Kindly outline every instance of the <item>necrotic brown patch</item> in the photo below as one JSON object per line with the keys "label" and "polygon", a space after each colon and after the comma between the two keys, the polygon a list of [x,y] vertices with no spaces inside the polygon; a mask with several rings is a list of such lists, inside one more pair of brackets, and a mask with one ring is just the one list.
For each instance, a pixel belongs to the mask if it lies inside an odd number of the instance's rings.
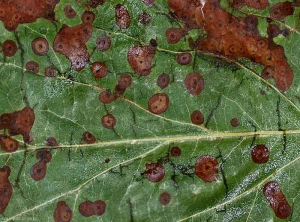
{"label": "necrotic brown patch", "polygon": [[101,62],[94,62],[93,64],[92,62],[91,69],[90,67],[92,74],[93,72],[94,77],[98,79],[100,78],[104,78],[107,74],[108,73],[108,69],[105,63]]}
{"label": "necrotic brown patch", "polygon": [[105,202],[101,200],[98,200],[94,202],[90,201],[86,201],[82,202],[79,206],[79,210],[80,214],[86,217],[89,217],[95,215],[100,216],[105,213],[106,208],[106,204]]}
{"label": "necrotic brown patch", "polygon": [[181,154],[181,149],[178,147],[172,147],[170,152],[173,157],[179,157]]}
{"label": "necrotic brown patch", "polygon": [[101,119],[102,126],[108,129],[110,129],[114,128],[115,124],[116,126],[116,121],[115,117],[111,114],[108,114],[104,115]]}
{"label": "necrotic brown patch", "polygon": [[97,38],[96,42],[96,46],[99,51],[104,52],[108,50],[111,46],[111,41],[109,37],[104,35],[105,36],[101,36]]}
{"label": "necrotic brown patch", "polygon": [[28,61],[25,66],[26,70],[26,71],[31,72],[37,74],[39,71],[39,64],[34,61]]}
{"label": "necrotic brown patch", "polygon": [[46,66],[45,71],[44,73],[45,77],[52,78],[56,76],[56,71],[54,67],[52,66],[48,67],[47,68]]}
{"label": "necrotic brown patch", "polygon": [[37,163],[33,165],[30,171],[30,174],[32,178],[36,181],[40,181],[41,180],[45,177],[47,168],[46,163],[42,162],[37,162]]}
{"label": "necrotic brown patch", "polygon": [[159,200],[159,202],[163,205],[167,205],[171,202],[172,198],[170,194],[168,192],[164,192],[160,195]]}
{"label": "necrotic brown patch", "polygon": [[132,79],[131,75],[127,74],[122,74],[118,79],[118,84],[120,87],[120,88],[124,89],[128,88],[131,84],[132,83]]}
{"label": "necrotic brown patch", "polygon": [[293,14],[294,12],[294,7],[292,2],[291,2],[285,1],[287,2],[282,2],[274,4],[270,9],[270,15],[272,19],[279,20],[283,20],[288,16]]}
{"label": "necrotic brown patch", "polygon": [[195,96],[200,94],[203,91],[204,87],[204,78],[199,73],[195,73],[189,73],[186,77],[184,81],[184,84],[186,88],[189,93]]}
{"label": "necrotic brown patch", "polygon": [[15,152],[19,147],[19,143],[18,141],[14,139],[9,136],[1,134],[0,135],[0,144],[3,150],[7,152]]}
{"label": "necrotic brown patch", "polygon": [[239,121],[238,118],[232,118],[230,122],[231,126],[233,127],[237,127],[239,125]]}
{"label": "necrotic brown patch", "polygon": [[99,5],[101,5],[105,3],[105,0],[90,0],[89,2],[89,6],[93,8],[95,8]]}
{"label": "necrotic brown patch", "polygon": [[197,110],[193,111],[193,112],[190,117],[192,123],[198,125],[203,124],[204,122],[204,116],[201,111]]}
{"label": "necrotic brown patch", "polygon": [[69,4],[65,6],[64,11],[65,15],[69,18],[75,18],[77,14],[76,12],[70,4]]}
{"label": "necrotic brown patch", "polygon": [[92,144],[96,142],[96,137],[92,134],[90,132],[86,131],[87,132],[84,132],[82,136],[85,143],[90,144]]}
{"label": "necrotic brown patch", "polygon": [[85,11],[82,16],[81,19],[83,23],[92,24],[95,18],[95,14],[93,12],[89,11]]}
{"label": "necrotic brown patch", "polygon": [[158,93],[154,95],[148,100],[148,109],[150,112],[158,115],[163,113],[168,109],[169,103],[169,96],[167,94],[163,93]]}
{"label": "necrotic brown patch", "polygon": [[73,214],[72,210],[71,209],[67,204],[65,201],[58,201],[56,207],[55,211],[54,212],[54,221],[57,222],[71,222]]}
{"label": "necrotic brown patch", "polygon": [[257,145],[252,148],[251,155],[253,162],[259,164],[266,163],[269,159],[270,152],[269,151],[268,147],[262,144],[258,144],[260,145]]}
{"label": "necrotic brown patch", "polygon": [[102,102],[104,104],[108,104],[115,100],[116,98],[116,97],[111,91],[107,90],[104,91],[99,94],[99,98],[100,102]]}
{"label": "necrotic brown patch", "polygon": [[33,52],[37,55],[44,56],[42,55],[46,55],[49,50],[49,46],[48,42],[45,38],[41,37],[37,37],[39,38],[34,39],[31,44]]}
{"label": "necrotic brown patch", "polygon": [[142,12],[144,13],[139,14],[138,19],[139,23],[143,24],[144,25],[148,25],[150,23],[152,19],[151,15],[146,12]]}
{"label": "necrotic brown patch", "polygon": [[117,4],[115,8],[115,17],[117,24],[118,25],[120,29],[125,29],[129,28],[130,24],[130,15],[127,9],[124,5],[120,4]]}
{"label": "necrotic brown patch", "polygon": [[6,41],[2,43],[2,52],[4,56],[11,57],[17,52],[18,48],[15,42],[11,40],[6,40]]}
{"label": "necrotic brown patch", "polygon": [[157,85],[162,89],[163,89],[168,86],[170,82],[170,78],[168,74],[164,73],[162,73],[157,79]]}
{"label": "necrotic brown patch", "polygon": [[168,42],[170,44],[174,44],[180,41],[185,34],[186,34],[182,29],[178,28],[170,28],[166,30],[167,43]]}
{"label": "necrotic brown patch", "polygon": [[46,145],[49,146],[58,146],[58,144],[57,140],[53,137],[50,137],[46,139]]}
{"label": "necrotic brown patch", "polygon": [[52,157],[52,156],[51,152],[45,149],[43,149],[39,151],[38,152],[36,156],[37,159],[39,159],[39,161],[45,163],[45,164],[51,161]]}
{"label": "necrotic brown patch", "polygon": [[11,198],[13,191],[12,186],[9,180],[9,175],[10,177],[11,170],[9,166],[2,166],[4,167],[0,168],[0,188],[1,186],[0,193],[0,214],[3,214]]}
{"label": "necrotic brown patch", "polygon": [[218,160],[213,157],[209,155],[203,155],[198,158],[195,165],[195,172],[197,176],[201,179],[206,182],[212,182],[217,180],[218,178]]}
{"label": "necrotic brown patch", "polygon": [[285,196],[281,190],[278,183],[274,181],[270,181],[264,185],[263,192],[264,195],[268,201],[276,216],[281,219],[285,219],[289,217],[290,216],[292,211],[291,207],[287,201]]}
{"label": "necrotic brown patch", "polygon": [[178,64],[183,65],[188,65],[192,60],[192,55],[189,53],[181,53],[177,55],[176,60]]}
{"label": "necrotic brown patch", "polygon": [[240,8],[244,6],[247,6],[258,9],[265,9],[269,4],[268,0],[233,0],[233,7],[238,8]]}
{"label": "necrotic brown patch", "polygon": [[148,180],[152,182],[158,182],[162,180],[164,178],[165,174],[164,167],[159,163],[149,163],[151,164],[146,164],[146,169],[145,174]]}

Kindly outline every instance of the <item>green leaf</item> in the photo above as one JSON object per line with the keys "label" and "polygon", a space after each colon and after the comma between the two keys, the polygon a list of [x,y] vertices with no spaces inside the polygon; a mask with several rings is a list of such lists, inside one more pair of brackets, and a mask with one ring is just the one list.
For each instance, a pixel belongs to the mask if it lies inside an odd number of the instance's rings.
{"label": "green leaf", "polygon": [[[171,27],[177,28],[184,25],[173,20],[169,14],[170,9],[166,0],[156,0],[153,7],[149,7],[142,1],[121,1],[127,8],[131,17],[130,28],[121,30],[117,25],[115,18],[115,7],[120,1],[106,1],[103,5],[89,9],[96,15],[91,38],[85,43],[91,59],[82,71],[71,70],[70,62],[64,55],[54,52],[53,43],[59,30],[65,25],[73,27],[81,23],[81,18],[88,1],[61,1],[55,6],[56,20],[52,21],[41,18],[32,23],[20,24],[15,31],[8,31],[0,23],[0,44],[9,39],[15,41],[19,48],[14,56],[6,57],[0,52],[0,114],[20,110],[28,105],[35,110],[35,122],[30,133],[34,140],[29,144],[24,144],[21,135],[14,136],[22,146],[14,153],[1,152],[0,166],[8,165],[12,170],[9,179],[13,187],[13,194],[5,211],[0,217],[0,221],[53,221],[53,215],[58,201],[65,201],[73,212],[73,221],[275,221],[279,221],[263,193],[263,187],[269,181],[276,181],[292,209],[292,214],[285,220],[300,221],[300,197],[299,124],[300,107],[299,92],[300,76],[299,56],[300,52],[299,7],[295,7],[295,13],[282,21],[273,21],[282,28],[289,28],[291,32],[288,38],[280,35],[274,39],[275,43],[283,46],[287,60],[294,73],[293,85],[285,92],[278,90],[273,79],[265,80],[260,77],[263,66],[252,62],[246,58],[234,60],[210,53],[190,50],[188,38],[196,39],[205,32],[193,29],[177,44],[168,44],[165,31]],[[141,76],[135,73],[127,61],[127,53],[131,46],[148,46],[151,39],[156,39],[158,46],[153,60],[150,76]],[[194,172],[195,161],[202,155],[210,155],[218,159],[219,165],[218,180],[210,183],[202,181]],[[99,93],[105,90],[113,91],[121,73],[130,73],[133,82],[123,95],[111,103],[105,105],[98,100]],[[259,33],[267,38],[267,23],[265,18],[269,16],[269,9],[258,10],[245,7],[233,11],[228,1],[222,1],[222,7],[237,16],[254,15],[259,17]],[[32,179],[30,172],[33,165],[39,161],[36,157],[37,152],[45,147],[52,153],[52,159],[48,164],[45,178],[39,181]],[[186,74],[196,71],[203,76],[205,83],[203,92],[197,96],[190,95],[183,84]],[[106,204],[106,212],[100,216],[83,217],[78,210],[80,203],[87,201],[103,200]],[[156,115],[148,111],[148,101],[155,93],[167,93],[170,103],[166,112]],[[251,151],[255,144],[265,144],[270,150],[269,162],[255,165],[251,158]],[[145,176],[146,164],[160,162],[164,167],[165,175],[162,181],[154,183]],[[35,55],[31,48],[31,41],[38,37],[45,37],[49,43],[49,52],[44,56]],[[89,68],[94,61],[106,62],[109,72],[105,78],[95,79]],[[96,47],[96,38],[106,34],[111,40],[111,49],[101,53]],[[101,118],[108,113],[114,114],[117,123],[113,129],[106,129],[101,124]],[[176,55],[189,50],[193,57],[193,62],[187,65],[181,65],[176,62]],[[164,90],[157,86],[157,77],[163,73],[169,73],[171,82]],[[190,115],[195,110],[200,110],[204,116],[204,124],[196,125],[191,122]],[[32,60],[39,64],[39,72],[35,74],[25,70],[25,64]],[[153,18],[148,26],[138,22],[138,15],[145,11]],[[98,140],[92,144],[86,144],[81,137],[85,131],[92,133]],[[78,15],[74,19],[67,18],[63,10],[70,3]],[[162,205],[159,200],[160,195],[166,191],[172,196],[169,205]],[[56,78],[44,77],[44,69],[50,66],[56,67]],[[49,147],[44,143],[49,136],[56,138],[59,146]],[[169,150],[176,146],[181,148],[181,156],[173,157]],[[236,117],[240,124],[234,128],[229,122]],[[270,6],[280,1],[271,0]]]}

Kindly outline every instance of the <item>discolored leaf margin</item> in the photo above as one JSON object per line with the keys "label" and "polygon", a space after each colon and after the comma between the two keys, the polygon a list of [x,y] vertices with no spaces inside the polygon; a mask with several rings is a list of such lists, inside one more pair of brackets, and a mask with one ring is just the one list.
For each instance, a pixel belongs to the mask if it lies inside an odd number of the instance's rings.
{"label": "discolored leaf margin", "polygon": [[[208,53],[190,50],[188,38],[196,40],[199,35],[205,35],[201,31],[193,30],[176,44],[167,44],[166,31],[170,27],[179,28],[182,24],[170,19],[167,1],[157,0],[152,8],[141,1],[122,1],[128,10],[131,17],[130,27],[121,31],[116,24],[114,8],[120,1],[107,1],[96,8],[90,8],[96,15],[93,25],[93,32],[86,44],[90,57],[90,61],[80,73],[73,70],[68,59],[54,51],[53,44],[56,34],[64,24],[72,27],[81,23],[81,17],[85,9],[85,1],[62,1],[54,8],[56,21],[51,22],[42,18],[31,24],[22,24],[14,31],[7,31],[1,22],[1,43],[8,39],[15,41],[20,49],[11,57],[5,57],[0,52],[0,88],[1,114],[19,110],[28,105],[35,110],[35,122],[31,131],[33,142],[24,145],[22,136],[14,136],[22,146],[13,154],[1,151],[1,167],[8,165],[11,170],[9,179],[13,187],[13,195],[0,220],[46,221],[52,219],[58,201],[65,201],[73,211],[73,221],[94,221],[98,219],[105,221],[185,221],[200,220],[223,221],[247,221],[278,220],[262,192],[263,186],[269,181],[277,181],[292,209],[292,215],[285,220],[299,221],[300,217],[299,210],[299,139],[299,49],[299,8],[282,22],[276,22],[281,29],[290,28],[291,34],[287,37],[280,35],[273,40],[284,47],[285,54],[294,74],[293,85],[284,93],[279,91],[272,80],[263,80],[260,76],[263,67],[244,59],[233,61]],[[152,62],[151,72],[147,77],[134,74],[127,60],[127,52],[131,46],[148,46],[151,39],[156,39],[158,46]],[[218,180],[210,183],[205,183],[194,174],[194,166],[198,157],[204,155],[212,155],[220,162]],[[30,178],[30,170],[37,161],[36,153],[45,146],[45,140],[50,137],[56,138],[59,146],[47,147],[51,151],[52,159],[47,165],[46,177],[39,182]],[[106,89],[114,92],[119,76],[126,72],[132,76],[132,83],[121,96],[111,103],[104,105],[98,99],[99,93]],[[262,11],[245,7],[234,11],[226,1],[222,1],[222,7],[236,15],[259,15],[259,32],[266,37],[268,9]],[[103,200],[106,204],[105,214],[99,216],[83,217],[78,210],[80,203],[87,201]],[[200,72],[205,82],[204,90],[197,96],[190,95],[184,85],[186,75],[193,72]],[[166,93],[169,97],[169,108],[159,116],[148,111],[148,101],[155,93]],[[145,176],[146,164],[159,162],[164,166],[165,176],[160,182],[152,183]],[[255,144],[265,144],[270,150],[269,162],[263,164],[254,164],[251,158],[251,150]],[[49,43],[49,50],[46,56],[35,55],[31,48],[31,41],[39,37],[46,38]],[[106,62],[109,72],[105,78],[95,79],[89,67],[95,61]],[[111,39],[111,48],[104,52],[97,51],[96,38],[106,35]],[[109,112],[117,119],[113,130],[104,128],[101,124],[101,118]],[[188,51],[193,55],[193,61],[184,67],[176,62],[176,55]],[[204,116],[204,125],[191,124],[190,116],[194,110],[200,110]],[[170,84],[162,90],[157,84],[157,77],[163,73],[170,74]],[[138,23],[138,15],[146,11],[152,18],[149,26]],[[39,62],[39,70],[37,74],[25,71],[27,61]],[[82,134],[87,131],[97,138],[95,143],[85,145]],[[72,20],[64,14],[64,9],[70,3],[77,14]],[[171,196],[171,202],[165,206],[160,203],[160,195],[167,191]],[[51,66],[55,67],[56,77],[44,78],[44,70]],[[178,158],[169,155],[170,149],[176,146],[181,148],[181,154]],[[229,121],[236,117],[240,124],[234,128]],[[269,1],[272,6],[279,1]]]}

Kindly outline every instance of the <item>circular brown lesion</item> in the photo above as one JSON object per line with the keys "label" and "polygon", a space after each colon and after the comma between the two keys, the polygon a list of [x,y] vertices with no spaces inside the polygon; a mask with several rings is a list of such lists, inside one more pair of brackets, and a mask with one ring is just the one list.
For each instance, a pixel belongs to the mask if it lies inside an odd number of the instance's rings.
{"label": "circular brown lesion", "polygon": [[92,144],[96,142],[96,137],[91,133],[87,131],[85,131],[82,136],[85,143],[90,144]]}
{"label": "circular brown lesion", "polygon": [[111,91],[107,90],[104,90],[106,91],[102,91],[99,95],[99,99],[101,103],[102,102],[104,104],[108,104],[112,102],[116,99],[116,97]]}
{"label": "circular brown lesion", "polygon": [[196,125],[200,125],[204,123],[204,116],[201,111],[197,110],[193,111],[193,112],[190,117],[192,123]]}
{"label": "circular brown lesion", "polygon": [[91,68],[90,66],[91,71],[93,74],[95,78],[100,79],[98,78],[103,78],[107,75],[108,71],[108,69],[105,63],[101,62],[94,62],[93,64],[92,62]]}
{"label": "circular brown lesion", "polygon": [[171,202],[172,198],[171,194],[168,193],[168,192],[164,192],[160,194],[159,198],[159,202],[163,205],[164,205],[164,206],[169,204]]}
{"label": "circular brown lesion", "polygon": [[178,64],[183,65],[188,65],[192,60],[192,55],[189,53],[181,53],[177,55],[176,60]]}
{"label": "circular brown lesion", "polygon": [[148,100],[148,109],[150,112],[158,115],[163,113],[168,109],[169,103],[169,96],[167,94],[163,93],[158,93],[154,95]]}
{"label": "circular brown lesion", "polygon": [[157,79],[157,85],[162,89],[166,88],[169,84],[170,82],[170,76],[168,74],[164,73],[162,73]]}
{"label": "circular brown lesion", "polygon": [[104,52],[108,50],[111,46],[111,41],[109,37],[104,35],[105,36],[101,36],[97,38],[96,42],[96,46],[99,51]]}
{"label": "circular brown lesion", "polygon": [[165,171],[163,165],[162,165],[159,163],[150,163],[145,165],[146,167],[146,171],[144,173],[148,180],[152,182],[158,182],[162,180],[163,179],[165,175]]}
{"label": "circular brown lesion", "polygon": [[69,4],[65,6],[64,11],[65,15],[69,18],[75,18],[77,14],[76,12],[70,4]]}
{"label": "circular brown lesion", "polygon": [[32,51],[37,55],[42,56],[47,54],[49,50],[49,45],[48,41],[44,38],[43,37],[39,37],[33,40],[31,45],[32,47]]}
{"label": "circular brown lesion", "polygon": [[116,120],[114,116],[111,114],[107,114],[105,115],[101,118],[101,120],[102,126],[108,129],[112,129],[114,128],[116,124]]}
{"label": "circular brown lesion", "polygon": [[85,11],[82,15],[81,19],[83,23],[87,23],[92,24],[95,19],[95,14],[93,12],[89,11]]}
{"label": "circular brown lesion", "polygon": [[7,40],[2,43],[2,52],[4,56],[10,57],[14,56],[18,49],[18,48],[16,44],[13,40]]}
{"label": "circular brown lesion", "polygon": [[203,76],[198,73],[192,72],[194,73],[189,73],[186,77],[184,81],[184,84],[186,88],[189,93],[195,96],[200,94],[203,91],[204,87],[204,80]]}
{"label": "circular brown lesion", "polygon": [[198,158],[195,165],[195,174],[201,179],[206,182],[212,182],[217,180],[218,178],[218,164],[219,166],[217,159],[212,156],[208,155],[203,155]]}
{"label": "circular brown lesion", "polygon": [[251,151],[251,156],[254,163],[261,164],[266,163],[269,159],[270,152],[269,151],[268,147],[267,147],[263,144],[257,144],[259,145],[254,146]]}
{"label": "circular brown lesion", "polygon": [[39,64],[37,62],[33,61],[28,61],[25,66],[26,70],[26,71],[31,72],[37,74],[39,71]]}

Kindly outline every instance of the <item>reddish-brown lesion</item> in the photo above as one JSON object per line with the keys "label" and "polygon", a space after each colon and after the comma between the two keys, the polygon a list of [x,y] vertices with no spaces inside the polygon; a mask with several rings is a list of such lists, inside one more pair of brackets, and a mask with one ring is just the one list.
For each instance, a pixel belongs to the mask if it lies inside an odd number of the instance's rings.
{"label": "reddish-brown lesion", "polygon": [[293,79],[293,71],[288,63],[284,53],[284,48],[281,46],[274,43],[271,38],[261,37],[257,28],[258,22],[257,17],[253,16],[241,17],[236,17],[222,9],[218,0],[214,0],[206,1],[204,5],[198,4],[194,1],[188,0],[168,0],[168,3],[173,13],[178,20],[184,23],[185,27],[192,28],[199,28],[205,30],[206,34],[205,38],[201,37],[195,42],[192,45],[198,50],[225,56],[233,60],[244,57],[252,60],[253,62],[261,64],[266,67],[271,67],[274,71],[271,77],[275,79],[276,85],[279,90],[285,91],[292,85]]}
{"label": "reddish-brown lesion", "polygon": [[45,18],[50,20],[54,20],[55,15],[54,13],[54,9],[59,0],[25,0],[27,1],[19,0],[0,0],[0,20],[2,20],[6,29],[10,31],[15,30],[19,24],[26,23],[30,23],[35,21],[39,18]]}
{"label": "reddish-brown lesion", "polygon": [[8,178],[9,178],[11,171],[10,167],[9,166],[5,166],[1,168],[0,169],[0,207],[0,214],[3,214],[11,198],[13,191],[12,185],[11,184]]}

